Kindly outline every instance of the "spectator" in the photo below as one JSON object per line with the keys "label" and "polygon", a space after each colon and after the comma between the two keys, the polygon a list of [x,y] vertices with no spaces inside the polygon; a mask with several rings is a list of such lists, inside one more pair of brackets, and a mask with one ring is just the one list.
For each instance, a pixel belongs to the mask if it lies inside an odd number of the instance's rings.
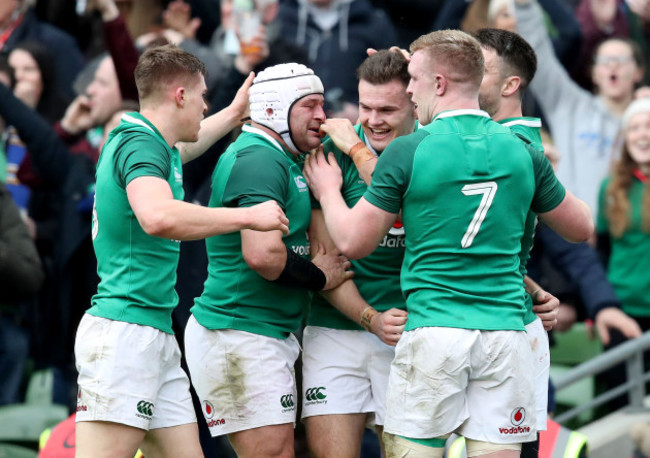
{"label": "spectator", "polygon": [[60,87],[67,96],[73,97],[72,83],[83,66],[85,60],[74,39],[66,33],[48,24],[40,22],[37,18],[34,11],[29,6],[29,0],[4,0],[0,9],[0,50],[4,53],[8,53],[18,44],[25,41],[36,41],[48,48],[52,54],[57,56],[55,63],[56,84]]}
{"label": "spectator", "polygon": [[43,280],[43,274],[34,243],[29,235],[26,227],[10,194],[4,185],[0,183],[0,288],[2,295],[0,302],[0,370],[2,374],[0,381],[0,405],[19,402],[19,389],[25,362],[28,356],[29,338],[24,319],[26,318],[25,301],[34,298]]}
{"label": "spectator", "polygon": [[[650,249],[650,187],[647,180],[650,175],[650,154],[647,149],[650,139],[650,99],[645,98],[634,101],[627,109],[622,117],[622,130],[623,142],[621,156],[616,162],[610,176],[602,183],[600,195],[600,208],[598,222],[599,247],[610,254],[607,265],[608,277],[622,303],[623,311],[636,320],[642,331],[650,330],[650,301],[647,296],[647,291],[650,286],[650,263],[648,257],[640,254]],[[610,348],[640,334],[631,328],[612,333],[610,342],[605,348]],[[617,377],[622,382],[625,372],[622,368],[610,371],[612,384]],[[650,363],[650,353],[644,353],[646,364]]]}
{"label": "spectator", "polygon": [[13,91],[22,101],[35,110],[49,122],[54,123],[62,117],[66,107],[70,100],[58,86],[54,72],[54,64],[55,58],[45,46],[37,42],[24,42],[16,45],[8,56],[8,61],[14,70],[16,79],[16,84]]}
{"label": "spectator", "polygon": [[323,81],[326,97],[326,110],[329,117],[346,117],[354,123],[358,117],[358,97],[355,72],[358,67],[367,56],[366,48],[387,49],[397,42],[395,28],[383,11],[374,7],[369,0],[288,0],[280,5],[279,15],[282,26],[282,34],[288,40],[302,47],[308,54],[310,65]]}
{"label": "spectator", "polygon": [[557,170],[558,179],[575,195],[589,204],[595,215],[597,208],[598,186],[607,173],[612,156],[612,149],[620,124],[620,117],[627,106],[632,100],[635,87],[642,79],[643,69],[642,59],[638,49],[632,42],[620,39],[611,39],[602,43],[596,50],[592,78],[597,88],[597,95],[591,94],[578,86],[559,62],[553,51],[549,37],[543,26],[543,16],[538,3],[528,0],[517,0],[516,8],[519,33],[527,39],[536,51],[539,63],[537,77],[531,82],[531,91],[540,105],[549,124],[557,148],[563,155]]}

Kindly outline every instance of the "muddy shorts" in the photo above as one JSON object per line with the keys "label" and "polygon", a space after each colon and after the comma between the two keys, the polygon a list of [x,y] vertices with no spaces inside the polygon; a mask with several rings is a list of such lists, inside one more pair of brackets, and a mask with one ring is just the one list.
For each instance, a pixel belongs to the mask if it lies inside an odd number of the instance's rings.
{"label": "muddy shorts", "polygon": [[297,396],[294,367],[300,351],[300,346],[293,335],[286,339],[278,339],[237,330],[209,330],[202,326],[191,316],[186,327],[185,336],[186,359],[193,385],[198,395],[206,422],[213,437],[264,426],[291,423],[295,424],[297,405]]}

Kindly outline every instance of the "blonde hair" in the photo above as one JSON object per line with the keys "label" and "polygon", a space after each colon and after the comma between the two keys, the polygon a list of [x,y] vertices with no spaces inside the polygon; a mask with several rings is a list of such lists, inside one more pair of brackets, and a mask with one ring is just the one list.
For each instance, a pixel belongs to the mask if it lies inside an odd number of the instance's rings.
{"label": "blonde hair", "polygon": [[477,40],[467,33],[459,30],[439,30],[421,36],[410,45],[411,54],[417,51],[424,51],[435,63],[436,68],[449,80],[464,83],[471,83],[480,86],[484,72],[484,60],[481,46]]}
{"label": "blonde hair", "polygon": [[[619,239],[629,227],[631,220],[631,206],[629,198],[629,192],[634,180],[634,171],[639,167],[631,156],[627,145],[627,141],[623,141],[621,156],[614,164],[610,182],[606,190],[606,213],[609,223],[609,229],[612,236]],[[630,104],[623,115],[621,134],[625,138],[631,118],[637,114],[650,112],[650,99],[639,99]],[[642,229],[645,233],[650,233],[650,185],[645,182],[643,186],[641,215]]]}

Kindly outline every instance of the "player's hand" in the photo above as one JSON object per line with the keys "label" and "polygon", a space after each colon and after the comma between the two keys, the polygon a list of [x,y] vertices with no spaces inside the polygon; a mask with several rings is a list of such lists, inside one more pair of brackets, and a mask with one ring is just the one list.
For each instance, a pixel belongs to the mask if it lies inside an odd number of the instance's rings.
{"label": "player's hand", "polygon": [[391,308],[391,309],[373,316],[370,323],[372,333],[376,335],[381,340],[388,345],[395,346],[399,340],[404,330],[407,317],[407,311],[394,308]]}
{"label": "player's hand", "polygon": [[[408,50],[401,48],[397,46],[391,46],[388,51],[401,53],[408,62],[410,62],[411,56]],[[366,52],[368,56],[372,56],[378,52],[376,49],[372,48],[367,48]]]}
{"label": "player's hand", "polygon": [[642,331],[639,325],[634,319],[630,317],[621,310],[615,307],[609,307],[599,311],[595,319],[595,326],[601,340],[604,345],[608,345],[610,341],[609,329],[616,329],[622,333],[625,337],[629,339],[638,337],[642,335]]}
{"label": "player's hand", "polygon": [[90,99],[84,95],[78,95],[68,107],[61,121],[61,127],[68,133],[72,135],[76,135],[93,127],[94,122],[91,113]]}
{"label": "player's hand", "polygon": [[320,127],[321,136],[329,135],[334,143],[343,153],[347,155],[353,146],[362,141],[356,132],[352,123],[349,119],[343,118],[328,118]]}
{"label": "player's hand", "polygon": [[279,205],[274,201],[269,201],[247,208],[250,212],[250,223],[246,228],[259,231],[266,231],[281,230],[285,235],[289,235],[289,228],[288,227],[289,221]]}
{"label": "player's hand", "polygon": [[559,300],[551,294],[546,291],[540,289],[531,295],[533,302],[533,311],[541,320],[545,330],[549,331],[557,324],[558,312],[558,308],[560,304]]}
{"label": "player's hand", "polygon": [[234,112],[235,119],[241,120],[249,117],[250,114],[249,109],[249,90],[255,77],[255,73],[250,72],[248,76],[242,85],[238,90],[232,102],[228,107],[228,109]]}
{"label": "player's hand", "polygon": [[330,153],[326,159],[321,145],[313,152],[307,156],[303,170],[305,179],[316,199],[320,201],[321,197],[330,190],[340,190],[343,182],[341,170],[337,163],[333,153]]}
{"label": "player's hand", "polygon": [[353,273],[350,269],[351,265],[350,261],[337,250],[331,250],[326,253],[325,246],[319,242],[316,254],[312,259],[312,263],[316,265],[326,276],[326,282],[323,291],[335,288],[345,281],[353,277]]}

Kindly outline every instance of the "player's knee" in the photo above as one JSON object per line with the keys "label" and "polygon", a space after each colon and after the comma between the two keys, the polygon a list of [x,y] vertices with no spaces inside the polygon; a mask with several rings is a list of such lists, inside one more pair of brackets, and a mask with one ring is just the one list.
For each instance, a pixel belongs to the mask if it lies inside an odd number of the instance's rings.
{"label": "player's knee", "polygon": [[432,447],[413,442],[399,436],[384,432],[383,439],[386,452],[386,458],[397,458],[407,456],[410,458],[443,458],[444,452],[445,451],[444,447]]}
{"label": "player's knee", "polygon": [[469,439],[466,438],[466,449],[468,458],[481,456],[496,452],[507,451],[521,451],[521,444],[499,444]]}

